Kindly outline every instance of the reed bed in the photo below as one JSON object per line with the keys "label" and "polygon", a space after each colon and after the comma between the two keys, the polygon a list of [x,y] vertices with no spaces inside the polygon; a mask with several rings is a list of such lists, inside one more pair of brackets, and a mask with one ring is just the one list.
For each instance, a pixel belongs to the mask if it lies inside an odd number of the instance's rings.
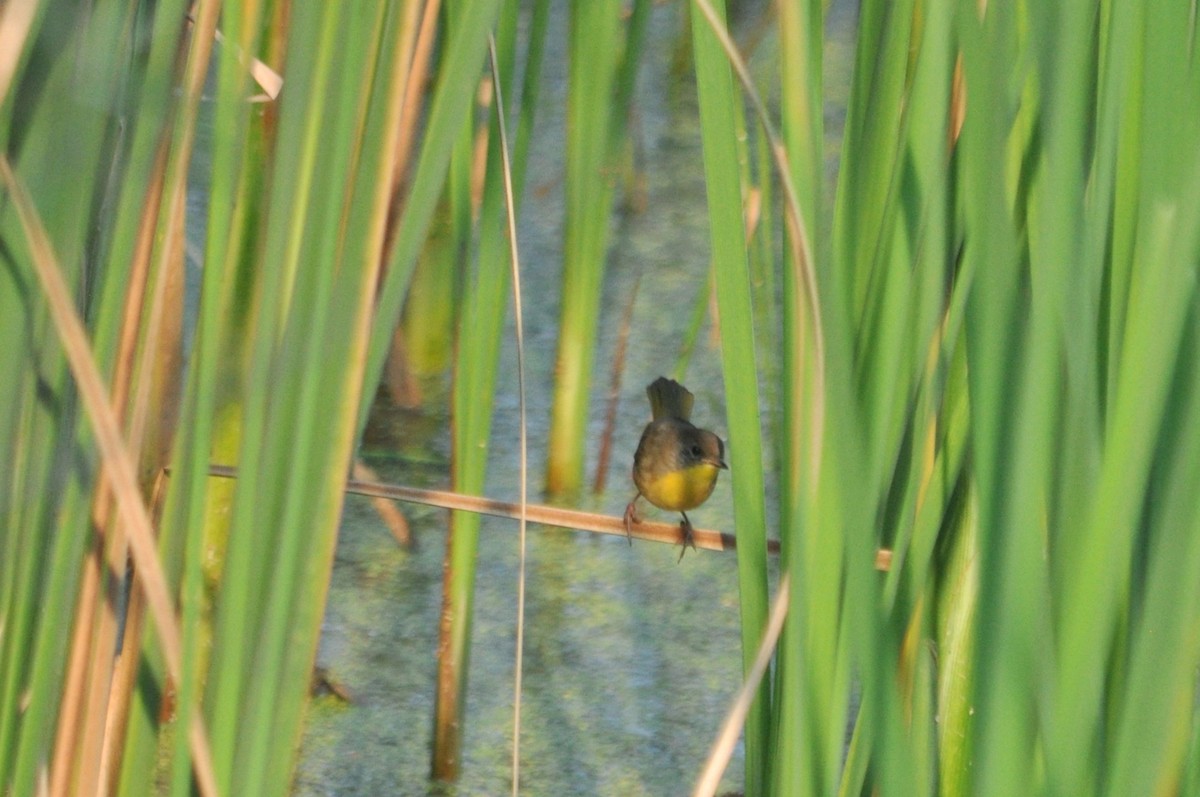
{"label": "reed bed", "polygon": [[[734,507],[744,667],[763,678],[744,705],[745,794],[1188,794],[1200,791],[1196,702],[1200,600],[1200,384],[1196,371],[1200,333],[1200,82],[1191,9],[1168,1],[1013,4],[917,0],[860,3],[847,118],[833,183],[826,182],[825,6],[818,0],[768,6],[766,40],[749,65],[718,1],[696,0],[663,13],[684,13],[698,102]],[[432,774],[453,780],[461,760],[480,508],[459,498],[484,494],[499,357],[512,287],[495,83],[518,107],[510,175],[518,214],[537,116],[549,3],[490,0],[329,4],[224,3],[76,4],[11,2],[0,11],[0,328],[0,447],[8,463],[0,490],[0,792],[16,794],[286,794],[291,784],[347,479],[407,301],[408,325],[454,328],[452,408],[451,529],[447,551]],[[571,5],[562,305],[545,484],[557,496],[579,490],[599,328],[624,312],[601,308],[609,230],[651,2]],[[769,554],[777,550],[784,584],[770,624]],[[206,183],[201,218],[189,220],[188,183]],[[199,299],[187,305],[188,258],[199,266]],[[236,465],[237,480],[214,479],[214,465]],[[495,31],[496,74],[486,58]]]}

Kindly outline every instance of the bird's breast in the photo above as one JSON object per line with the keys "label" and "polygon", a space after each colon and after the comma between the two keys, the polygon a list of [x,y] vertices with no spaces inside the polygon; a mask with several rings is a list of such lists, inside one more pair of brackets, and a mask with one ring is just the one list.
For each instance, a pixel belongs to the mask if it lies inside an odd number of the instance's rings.
{"label": "bird's breast", "polygon": [[662,509],[673,511],[685,511],[696,507],[703,503],[712,493],[720,469],[706,461],[680,470],[672,471],[638,485],[642,493],[652,504]]}

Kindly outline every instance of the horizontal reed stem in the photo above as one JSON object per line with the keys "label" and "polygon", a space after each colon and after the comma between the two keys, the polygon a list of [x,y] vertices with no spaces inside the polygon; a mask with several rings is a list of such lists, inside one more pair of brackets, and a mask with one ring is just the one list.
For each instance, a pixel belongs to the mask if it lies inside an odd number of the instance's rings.
{"label": "horizontal reed stem", "polygon": [[[466,495],[449,491],[432,490],[377,482],[348,479],[345,488],[348,493],[483,514],[519,520],[521,516],[519,504],[490,498]],[[526,505],[526,520],[533,523],[574,530],[621,536],[626,535],[623,519],[613,516],[532,503]],[[674,544],[679,543],[679,528],[677,524],[642,520],[632,528],[632,537],[646,541]],[[696,547],[716,551],[731,551],[737,548],[734,534],[694,527],[693,532]],[[237,468],[214,464],[208,469],[211,476],[237,479]],[[878,549],[875,559],[875,569],[887,572],[891,561],[891,550]],[[768,539],[768,553],[778,555],[780,542]]]}

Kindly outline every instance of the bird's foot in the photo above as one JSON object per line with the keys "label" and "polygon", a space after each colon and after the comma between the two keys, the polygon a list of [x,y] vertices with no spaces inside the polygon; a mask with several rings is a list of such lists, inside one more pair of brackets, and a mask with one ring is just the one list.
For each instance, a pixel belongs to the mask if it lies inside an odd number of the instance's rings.
{"label": "bird's foot", "polygon": [[639,518],[637,517],[635,505],[636,501],[636,498],[628,504],[625,510],[624,517],[624,525],[630,547],[632,546],[632,525],[638,522]]}
{"label": "bird's foot", "polygon": [[681,512],[682,518],[680,525],[681,537],[681,550],[677,564],[681,561],[689,545],[693,551],[697,551],[695,543],[692,524],[685,514]]}

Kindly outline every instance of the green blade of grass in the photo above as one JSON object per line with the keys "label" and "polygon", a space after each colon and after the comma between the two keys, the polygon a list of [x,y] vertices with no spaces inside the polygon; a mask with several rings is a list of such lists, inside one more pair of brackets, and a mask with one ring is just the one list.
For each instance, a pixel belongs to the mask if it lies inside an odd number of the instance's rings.
{"label": "green blade of grass", "polygon": [[[505,199],[498,111],[493,105],[489,122],[487,159],[480,212],[477,263],[468,280],[460,312],[453,403],[453,489],[469,495],[482,495],[485,487],[497,371],[510,288],[510,252],[504,213]],[[451,516],[451,532],[447,547],[434,722],[434,741],[431,770],[434,777],[441,780],[458,779],[463,733],[466,726],[466,697],[480,516],[474,513],[454,512]],[[498,60],[505,97],[511,88],[514,70],[517,5],[506,4],[498,34]],[[524,176],[524,160],[513,165],[513,181]],[[528,153],[528,143],[522,141],[516,152],[523,157]],[[525,83],[529,90],[536,93],[537,83]],[[514,192],[519,198],[522,186],[515,183]],[[527,125],[524,136],[533,129]]]}
{"label": "green blade of grass", "polygon": [[[744,669],[749,672],[765,626],[768,608],[766,561],[766,528],[757,365],[746,238],[743,220],[741,183],[737,156],[736,119],[743,115],[727,57],[707,20],[700,14],[692,14],[692,34],[700,107],[712,256],[715,266],[716,292],[721,320],[721,351],[730,442],[729,457],[734,496],[735,522],[739,541],[738,562]],[[764,681],[747,715],[745,735],[746,795],[766,794],[767,758],[770,706],[769,686]],[[719,15],[724,14],[720,4],[714,5]]]}
{"label": "green blade of grass", "polygon": [[[473,102],[475,89],[485,57],[487,36],[493,25],[501,0],[465,0],[460,11],[462,23],[450,36],[443,52],[438,78],[425,127],[424,139],[390,259],[376,309],[366,370],[366,382],[372,386],[378,382],[414,263],[431,221],[448,167],[455,132],[462,128]],[[365,390],[359,410],[359,427],[364,426],[374,391]]]}
{"label": "green blade of grass", "polygon": [[576,493],[582,485],[585,432],[589,408],[596,339],[607,254],[617,161],[627,107],[622,105],[621,64],[640,57],[637,40],[624,37],[621,2],[599,1],[572,5],[570,17],[565,193],[566,202],[559,334],[555,359],[556,386],[551,415],[546,470],[546,492],[560,497]]}

